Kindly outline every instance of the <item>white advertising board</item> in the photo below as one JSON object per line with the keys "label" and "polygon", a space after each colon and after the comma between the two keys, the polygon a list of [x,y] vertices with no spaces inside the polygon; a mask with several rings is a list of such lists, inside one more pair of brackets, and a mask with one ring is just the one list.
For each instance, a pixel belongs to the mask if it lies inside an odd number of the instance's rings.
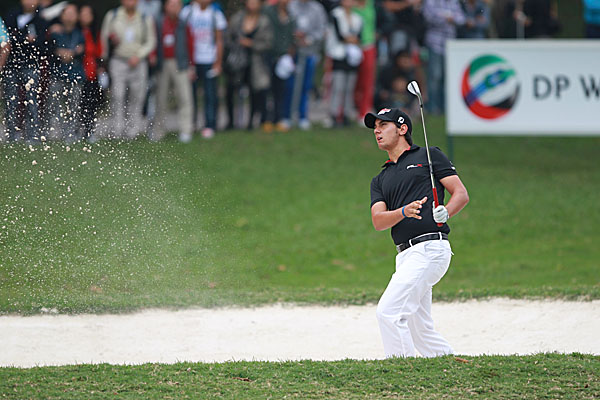
{"label": "white advertising board", "polygon": [[551,135],[600,136],[600,40],[452,40],[447,42],[446,67],[446,106],[447,130],[449,135]]}

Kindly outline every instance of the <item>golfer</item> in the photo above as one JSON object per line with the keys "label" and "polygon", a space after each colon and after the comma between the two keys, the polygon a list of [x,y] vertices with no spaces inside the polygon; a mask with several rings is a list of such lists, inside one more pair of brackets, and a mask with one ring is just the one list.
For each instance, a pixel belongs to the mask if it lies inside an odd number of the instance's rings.
{"label": "golfer", "polygon": [[[379,148],[387,152],[389,157],[382,170],[371,182],[371,212],[373,225],[377,231],[391,228],[391,234],[397,249],[396,269],[378,304],[376,312],[383,342],[386,357],[414,357],[417,350],[423,357],[434,357],[453,353],[452,347],[434,328],[431,312],[432,288],[445,274],[449,266],[452,253],[448,238],[450,228],[446,223],[449,218],[457,214],[469,201],[468,192],[457,175],[455,168],[442,151],[435,147],[430,148],[436,187],[439,194],[440,205],[434,209],[431,182],[426,150],[412,143],[412,124],[408,115],[399,109],[384,108],[376,114],[368,113],[364,119],[365,125],[373,130]],[[444,188],[451,194],[451,200],[444,206]]]}

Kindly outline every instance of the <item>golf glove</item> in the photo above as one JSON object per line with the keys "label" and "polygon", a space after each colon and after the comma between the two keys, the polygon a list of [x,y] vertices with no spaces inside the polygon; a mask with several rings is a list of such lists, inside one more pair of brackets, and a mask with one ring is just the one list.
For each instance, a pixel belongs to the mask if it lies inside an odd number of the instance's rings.
{"label": "golf glove", "polygon": [[445,223],[449,218],[449,214],[445,206],[443,205],[438,205],[433,211],[433,218],[436,223]]}

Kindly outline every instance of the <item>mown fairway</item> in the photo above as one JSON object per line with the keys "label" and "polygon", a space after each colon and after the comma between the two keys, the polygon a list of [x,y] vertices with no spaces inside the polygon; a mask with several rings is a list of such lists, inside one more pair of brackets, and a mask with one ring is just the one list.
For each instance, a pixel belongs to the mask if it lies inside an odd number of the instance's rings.
{"label": "mown fairway", "polygon": [[600,357],[573,355],[544,354],[526,357],[485,356],[470,358],[464,363],[450,356],[433,359],[396,359],[383,361],[295,362],[272,363],[260,362],[233,362],[221,364],[205,364],[183,363],[172,365],[148,364],[136,366],[89,365],[24,369],[0,368],[0,394],[5,398],[38,398],[53,399],[76,398],[95,399],[118,398],[171,399],[221,398],[241,399],[290,398],[316,398],[339,399],[368,398],[376,399],[389,398],[450,399],[474,398],[495,399],[592,399],[600,397]]}
{"label": "mown fairway", "polygon": [[[177,143],[173,138],[158,144],[141,139],[130,143],[104,141],[93,145],[78,144],[68,148],[59,142],[31,148],[22,144],[0,145],[0,167],[6,177],[0,181],[2,208],[0,216],[0,313],[38,313],[43,307],[61,312],[98,312],[132,310],[139,307],[246,304],[282,301],[338,303],[362,303],[377,300],[392,273],[395,250],[388,232],[374,232],[369,217],[369,183],[387,157],[377,149],[371,131],[359,127],[345,130],[321,130],[272,135],[238,132],[219,135],[212,141],[195,140],[190,146]],[[437,300],[487,296],[552,296],[600,298],[600,249],[597,245],[600,214],[596,199],[600,180],[600,138],[462,138],[455,141],[455,164],[471,195],[471,204],[451,222],[454,257],[448,274],[433,292]],[[428,118],[430,143],[446,149],[443,119]],[[416,122],[415,141],[422,145],[422,135]]]}

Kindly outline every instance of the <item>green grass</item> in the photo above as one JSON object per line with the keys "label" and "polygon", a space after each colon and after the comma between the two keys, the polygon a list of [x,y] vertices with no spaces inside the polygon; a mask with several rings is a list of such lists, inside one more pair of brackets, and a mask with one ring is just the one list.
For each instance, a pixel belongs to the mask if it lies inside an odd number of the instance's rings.
{"label": "green grass", "polygon": [[497,399],[591,399],[600,397],[600,357],[577,354],[566,355],[540,354],[526,357],[508,356],[487,356],[469,357],[466,363],[449,356],[432,359],[393,359],[382,361],[358,361],[318,362],[312,361],[290,362],[232,362],[216,364],[181,363],[172,365],[148,364],[136,366],[90,365],[22,369],[12,368],[0,368],[0,397],[18,399],[33,398],[56,399],[79,398],[91,399],[120,398],[166,399],[229,398],[233,399],[268,398],[316,398],[339,399],[368,398],[376,399],[389,398],[449,399],[474,398]]}
{"label": "green grass", "polygon": [[[261,304],[280,301],[359,304],[377,300],[393,271],[395,250],[388,232],[375,232],[370,222],[369,183],[387,157],[376,146],[367,128],[267,135],[238,132],[219,135],[213,140],[181,145],[172,138],[162,143],[105,141],[90,146],[89,153],[81,143],[68,149],[61,143],[50,143],[47,149],[14,144],[0,146],[0,167],[5,176],[0,182],[0,264],[0,313],[38,313],[42,307],[55,308],[60,312],[113,312],[148,307],[169,307]],[[600,167],[600,138],[456,138],[454,162],[470,193],[471,204],[451,221],[454,256],[450,270],[433,292],[437,300],[493,296],[530,297],[600,298],[599,234],[600,210],[596,204]],[[428,118],[429,142],[445,149],[444,119]],[[423,144],[420,131],[415,132],[416,143]]]}

